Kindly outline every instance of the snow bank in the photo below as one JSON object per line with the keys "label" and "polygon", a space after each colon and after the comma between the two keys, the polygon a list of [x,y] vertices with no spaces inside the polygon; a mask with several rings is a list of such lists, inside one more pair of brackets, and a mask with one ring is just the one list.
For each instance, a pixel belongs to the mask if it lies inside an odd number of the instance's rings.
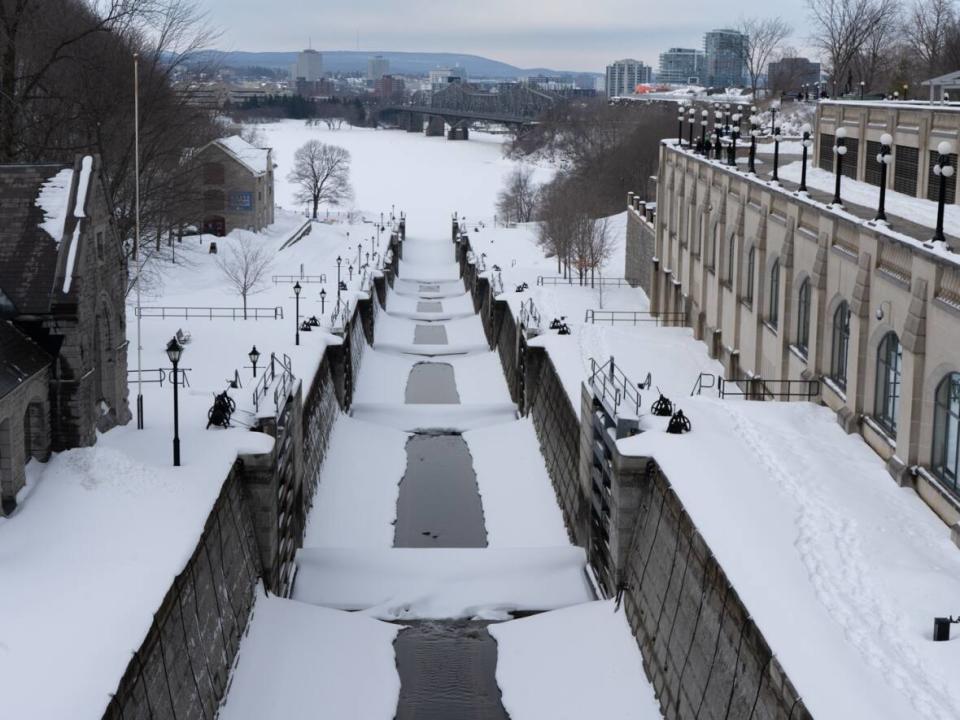
{"label": "snow bank", "polygon": [[297,554],[298,572],[293,596],[296,600],[344,610],[361,610],[371,616],[387,619],[478,617],[484,619],[504,619],[512,612],[554,609],[593,600],[585,572],[586,557],[583,549],[578,547],[557,548],[449,549],[396,548],[382,551],[368,550],[303,548]]}
{"label": "snow bank", "polygon": [[622,610],[616,612],[612,600],[589,603],[513,621],[489,626],[489,632],[497,640],[498,650],[497,680],[502,692],[503,703],[512,720],[582,720],[586,718],[602,718],[606,720],[659,720],[662,716],[652,688],[647,682],[641,654]]}
{"label": "snow bank", "polygon": [[222,720],[264,720],[268,718],[283,718],[287,720],[307,720],[321,716],[346,720],[393,720],[399,695],[400,681],[395,662],[393,643],[400,627],[362,616],[308,605],[272,596],[259,596],[247,635],[243,638],[226,702],[217,716]]}
{"label": "snow bank", "polygon": [[527,417],[512,423],[474,430],[463,434],[469,447],[482,501],[489,546],[501,548],[530,546],[539,547],[569,545],[567,533],[531,418]]}

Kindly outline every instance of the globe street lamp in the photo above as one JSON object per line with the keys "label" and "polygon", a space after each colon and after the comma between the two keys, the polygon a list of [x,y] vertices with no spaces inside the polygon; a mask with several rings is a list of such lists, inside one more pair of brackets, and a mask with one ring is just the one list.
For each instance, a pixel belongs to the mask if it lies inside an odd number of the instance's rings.
{"label": "globe street lamp", "polygon": [[865,87],[866,84],[864,80],[859,81],[860,94],[860,98],[861,102],[864,99]]}
{"label": "globe street lamp", "polygon": [[257,376],[257,363],[261,354],[257,350],[255,344],[248,355],[252,365],[253,374],[253,378]]}
{"label": "globe street lamp", "polygon": [[693,146],[693,134],[695,122],[696,109],[691,106],[689,109],[688,116],[689,129],[688,136],[688,146],[692,148]]}
{"label": "globe street lamp", "polygon": [[708,122],[709,112],[707,109],[703,109],[701,113],[701,136],[700,140],[701,150],[706,156],[710,154],[705,150],[706,138],[706,133]]}
{"label": "globe street lamp", "polygon": [[802,159],[801,180],[798,192],[807,193],[806,179],[807,173],[808,152],[812,145],[811,133],[812,129],[808,122],[801,127],[802,137],[801,143],[802,147]]}
{"label": "globe street lamp", "polygon": [[682,147],[683,137],[683,124],[685,116],[685,111],[683,103],[678,103],[678,145]]}
{"label": "globe street lamp", "polygon": [[178,429],[178,364],[180,360],[183,348],[174,336],[167,344],[166,351],[168,358],[173,366],[173,386],[174,408],[174,427],[173,450],[173,466],[180,467],[180,443]]}
{"label": "globe street lamp", "polygon": [[779,145],[782,140],[781,129],[778,125],[773,128],[774,146],[773,168],[772,181],[779,184],[778,170],[779,162]]}
{"label": "globe street lamp", "polygon": [[757,137],[759,133],[760,119],[756,114],[750,116],[750,129],[751,141],[749,155],[749,172],[752,174],[756,174],[756,169],[755,164],[757,144]]}
{"label": "globe street lamp", "polygon": [[714,117],[714,131],[715,139],[714,141],[717,161],[722,159],[722,144],[720,140],[723,134],[723,129],[722,124],[723,118],[723,114],[720,110],[716,110]]}
{"label": "globe street lamp", "polygon": [[299,321],[299,298],[302,287],[298,281],[293,287],[295,295],[295,304],[296,308],[295,315],[296,315],[295,322],[295,345],[299,346],[300,342]]}
{"label": "globe street lamp", "polygon": [[836,130],[834,150],[835,156],[835,191],[832,203],[835,205],[842,205],[841,194],[841,181],[843,165],[843,158],[847,151],[845,141],[847,134],[846,128],[841,127]]}
{"label": "globe street lamp", "polygon": [[728,145],[728,165],[732,166],[736,166],[736,145],[740,132],[740,127],[741,117],[740,113],[734,113],[731,117],[730,141]]}
{"label": "globe street lamp", "polygon": [[933,172],[939,179],[938,207],[937,216],[937,224],[933,239],[934,242],[946,242],[943,230],[944,218],[944,210],[946,195],[946,187],[948,179],[954,175],[955,169],[950,163],[950,156],[954,151],[953,143],[947,141],[941,141],[938,146],[938,159],[933,168]]}
{"label": "globe street lamp", "polygon": [[880,138],[881,147],[877,157],[877,161],[880,166],[881,175],[880,182],[880,188],[878,209],[875,221],[887,223],[885,212],[885,196],[887,180],[887,169],[892,160],[892,156],[891,152],[893,141],[892,135],[885,133]]}

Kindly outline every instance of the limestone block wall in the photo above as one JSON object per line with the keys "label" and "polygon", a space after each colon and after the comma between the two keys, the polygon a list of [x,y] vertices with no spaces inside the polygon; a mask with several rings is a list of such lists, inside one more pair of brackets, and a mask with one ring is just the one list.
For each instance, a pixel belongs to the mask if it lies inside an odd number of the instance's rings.
{"label": "limestone block wall", "polygon": [[154,618],[145,640],[136,651],[103,717],[110,720],[207,720],[215,717],[217,708],[226,691],[229,672],[247,624],[260,574],[260,566],[253,525],[244,496],[242,474],[238,464],[229,475],[206,523],[200,542],[183,571],[175,579]]}
{"label": "limestone block wall", "polygon": [[640,286],[649,297],[653,292],[653,278],[655,238],[656,234],[654,226],[648,221],[644,215],[635,205],[639,205],[638,201],[628,205],[626,233],[626,247],[624,277],[632,283]]}
{"label": "limestone block wall", "polygon": [[660,469],[652,462],[642,485],[638,517],[625,561],[623,605],[644,659],[644,664],[666,718],[740,718],[796,720],[811,717],[754,621]]}

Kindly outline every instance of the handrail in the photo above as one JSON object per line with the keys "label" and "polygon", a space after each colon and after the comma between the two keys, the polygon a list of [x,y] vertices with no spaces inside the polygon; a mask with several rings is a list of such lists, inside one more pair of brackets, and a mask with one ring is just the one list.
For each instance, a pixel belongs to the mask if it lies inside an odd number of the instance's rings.
{"label": "handrail", "polygon": [[635,416],[639,416],[641,399],[638,386],[631,382],[623,372],[616,365],[612,356],[608,361],[599,365],[596,360],[591,357],[591,374],[589,380],[591,386],[599,396],[601,400],[608,402],[612,407],[614,414],[619,414],[621,404],[625,404]]}
{"label": "handrail", "polygon": [[585,278],[582,282],[578,279],[575,284],[572,272],[569,277],[555,276],[537,276],[537,286],[577,285],[580,286],[596,286],[598,285],[620,287],[624,286],[635,287],[636,281],[631,283],[630,279],[619,277],[594,277],[591,281]]}
{"label": "handrail", "polygon": [[593,324],[600,323],[637,325],[643,323],[653,323],[658,326],[683,326],[686,322],[686,312],[661,312],[616,310],[586,309],[583,322]]}
{"label": "handrail", "polygon": [[[172,369],[156,368],[145,369],[138,370],[135,368],[126,370],[129,376],[140,372],[142,378],[142,374],[147,373],[151,374],[156,373],[157,377],[153,379],[141,379],[141,383],[157,383],[162,387],[163,383],[170,378]],[[190,386],[187,373],[192,368],[182,368],[178,367],[178,386],[186,387]]]}
{"label": "handrail", "polygon": [[304,284],[311,283],[326,283],[327,279],[325,274],[320,274],[318,275],[275,275],[271,276],[271,279],[274,284],[282,283],[290,283],[299,282]]}
{"label": "handrail", "polygon": [[274,388],[273,398],[276,412],[279,413],[279,391],[282,387],[284,395],[294,377],[292,369],[292,360],[285,352],[281,358],[277,358],[276,354],[271,351],[270,360],[263,369],[263,374],[252,391],[253,404],[256,411],[260,411],[260,404],[279,375],[280,379],[278,386]]}
{"label": "handrail", "polygon": [[740,397],[746,400],[790,400],[799,399],[811,401],[818,397],[821,391],[821,382],[817,379],[766,379],[759,377],[749,377],[728,379],[709,373],[700,373],[690,395],[701,395],[703,390],[716,388],[718,398],[723,399],[730,397]]}
{"label": "handrail", "polygon": [[143,306],[134,309],[136,315],[142,318],[156,317],[163,318],[205,318],[210,319],[229,318],[235,320],[268,318],[273,319],[283,319],[283,306],[267,307],[207,307],[181,306]]}
{"label": "handrail", "polygon": [[518,319],[521,326],[530,327],[532,322],[538,329],[542,329],[542,321],[541,316],[533,301],[533,298],[529,298],[522,302]]}

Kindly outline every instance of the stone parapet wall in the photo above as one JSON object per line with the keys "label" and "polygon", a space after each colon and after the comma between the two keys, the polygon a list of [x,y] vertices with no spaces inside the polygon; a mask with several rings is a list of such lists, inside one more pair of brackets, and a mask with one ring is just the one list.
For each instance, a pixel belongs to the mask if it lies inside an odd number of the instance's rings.
{"label": "stone parapet wall", "polygon": [[655,232],[653,224],[648,221],[639,210],[632,206],[628,206],[626,232],[626,248],[624,274],[625,279],[635,285],[639,285],[649,297],[653,291]]}

